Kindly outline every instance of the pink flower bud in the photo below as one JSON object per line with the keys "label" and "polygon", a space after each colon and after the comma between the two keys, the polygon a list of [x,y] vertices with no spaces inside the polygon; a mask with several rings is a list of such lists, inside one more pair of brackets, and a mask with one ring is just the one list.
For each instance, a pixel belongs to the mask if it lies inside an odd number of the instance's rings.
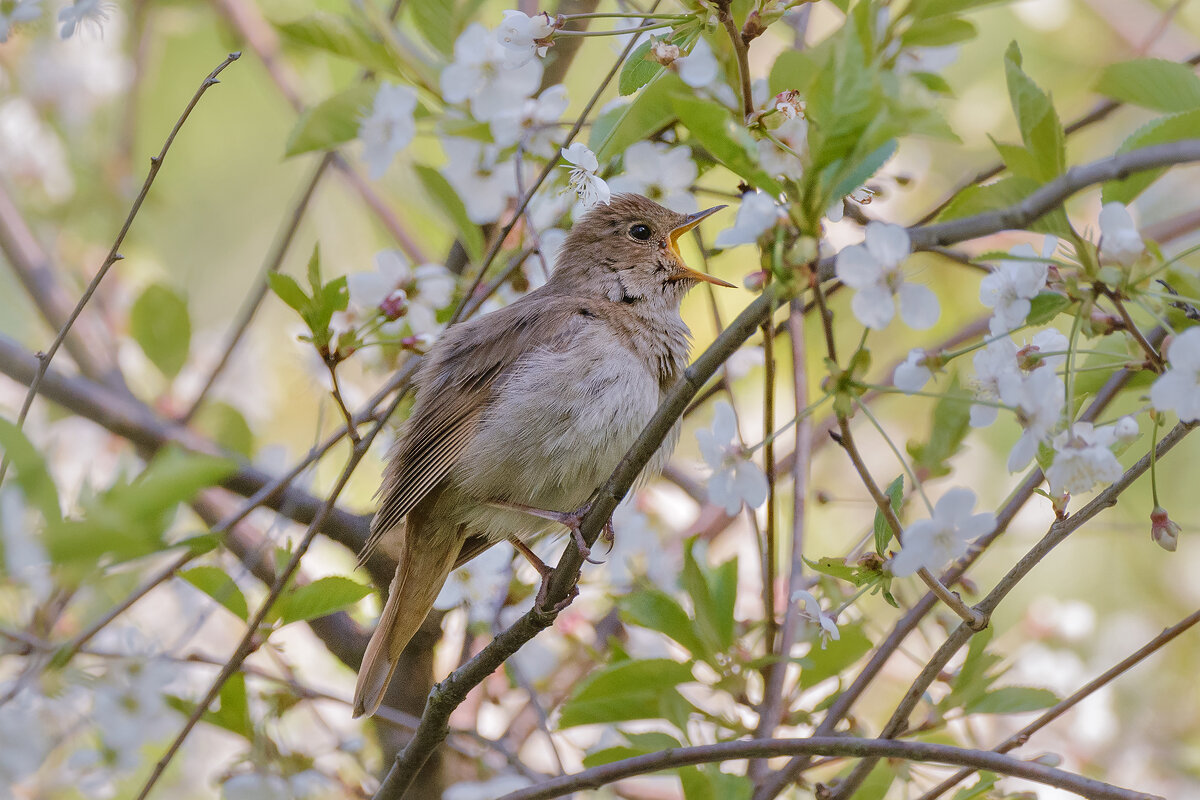
{"label": "pink flower bud", "polygon": [[761,270],[749,274],[744,278],[743,283],[744,287],[752,291],[759,291],[765,286],[767,277],[766,271]]}
{"label": "pink flower bud", "polygon": [[1166,510],[1161,507],[1155,507],[1150,516],[1152,525],[1151,532],[1151,537],[1153,541],[1165,550],[1172,552],[1176,550],[1181,529],[1179,525],[1175,523],[1170,519]]}
{"label": "pink flower bud", "polygon": [[380,309],[385,316],[390,320],[395,320],[405,315],[408,309],[408,302],[407,293],[402,289],[396,289],[385,298],[380,304]]}

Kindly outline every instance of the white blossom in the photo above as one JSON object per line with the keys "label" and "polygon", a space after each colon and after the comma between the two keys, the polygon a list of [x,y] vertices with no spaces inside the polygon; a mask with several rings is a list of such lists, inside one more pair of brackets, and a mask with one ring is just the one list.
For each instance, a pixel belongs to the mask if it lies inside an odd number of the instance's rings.
{"label": "white blossom", "polygon": [[358,135],[364,146],[363,157],[367,164],[370,177],[376,180],[382,178],[395,156],[411,142],[416,131],[413,114],[417,101],[416,92],[411,87],[383,82],[377,90],[370,113],[363,118],[359,126]]}
{"label": "white blossom", "polygon": [[1000,399],[1006,404],[1016,407],[1018,421],[1023,429],[1023,434],[1010,452],[1008,467],[1010,473],[1022,469],[1033,459],[1041,442],[1047,441],[1060,419],[1065,403],[1065,387],[1063,381],[1050,369],[1039,368],[1027,375],[1019,373],[1006,375],[1001,378],[999,387]]}
{"label": "white blossom", "polygon": [[714,241],[714,246],[718,248],[727,248],[742,244],[753,244],[765,233],[775,227],[781,216],[782,211],[771,196],[763,192],[755,191],[743,194],[733,226],[720,232]]}
{"label": "white blossom", "polygon": [[684,83],[693,88],[704,88],[713,83],[718,77],[719,66],[711,47],[704,38],[699,38],[688,55],[674,61],[673,66],[677,71]]}
{"label": "white blossom", "polygon": [[607,204],[611,196],[611,192],[606,182],[596,174],[599,168],[597,156],[581,142],[577,142],[561,151],[562,156],[571,166],[569,181],[569,188],[577,194],[586,209],[599,204]]}
{"label": "white blossom", "polygon": [[101,0],[75,0],[59,12],[58,19],[62,24],[60,31],[61,38],[66,39],[85,26],[92,27],[97,35],[101,35],[103,31],[103,25],[109,20],[109,15],[114,8],[114,4]]}
{"label": "white blossom", "polygon": [[668,66],[682,56],[680,48],[676,45],[664,40],[654,40],[650,49],[650,56],[661,65]]}
{"label": "white blossom", "polygon": [[1047,328],[1035,334],[1029,344],[1021,346],[1015,353],[1017,365],[1022,369],[1028,371],[1045,366],[1054,371],[1065,363],[1069,342],[1067,338],[1062,332],[1052,328]]}
{"label": "white blossom", "polygon": [[[984,306],[993,309],[993,316],[990,322],[990,332],[994,335],[1004,334],[1024,325],[1031,309],[1031,301],[1045,286],[1049,267],[1028,244],[1019,244],[1011,250],[1010,254],[1021,258],[1001,262],[996,269],[983,279],[980,286],[980,299]],[[1049,237],[1051,254],[1055,243],[1053,237]],[[1043,255],[1049,256],[1043,249]]]}
{"label": "white blossom", "polygon": [[486,144],[477,140],[465,138],[443,138],[440,143],[448,158],[447,162],[442,168],[442,173],[464,203],[468,217],[473,223],[484,224],[498,220],[509,202],[517,193],[516,169],[512,160],[500,160],[500,148],[493,144]]}
{"label": "white blossom", "polygon": [[514,67],[519,67],[539,56],[545,56],[549,44],[547,39],[554,32],[554,27],[548,14],[544,12],[531,17],[518,10],[504,10],[503,19],[496,33],[497,39],[506,49],[509,64]]}
{"label": "white blossom", "polygon": [[1053,464],[1048,468],[1046,475],[1052,494],[1058,495],[1063,493],[1078,494],[1088,491],[1098,484],[1108,484],[1118,479],[1124,472],[1110,448],[1116,441],[1116,433],[1113,426],[1096,428],[1089,422],[1077,422],[1054,438],[1053,443],[1055,454]]}
{"label": "white blossom", "polygon": [[66,149],[56,131],[43,122],[33,104],[25,97],[14,97],[0,104],[0,175],[16,183],[37,183],[50,201],[58,203],[67,199],[75,192],[75,185],[68,164]]}
{"label": "white blossom", "polygon": [[1192,327],[1175,337],[1168,349],[1169,369],[1157,378],[1150,391],[1150,401],[1157,411],[1175,411],[1182,422],[1194,422],[1200,419],[1200,327]]}
{"label": "white blossom", "polygon": [[[454,276],[441,264],[424,264],[413,268],[401,251],[386,250],[375,254],[376,271],[352,274],[346,278],[351,305],[373,314],[380,309],[390,318],[398,321],[403,316],[415,334],[430,334],[439,329],[435,314],[451,302],[456,283]],[[389,325],[382,327],[387,333]]]}
{"label": "white blossom", "polygon": [[890,562],[890,571],[899,578],[913,574],[923,567],[935,571],[966,554],[970,542],[993,531],[996,526],[996,519],[993,513],[971,514],[977,501],[974,492],[967,488],[957,487],[946,492],[936,504],[931,518],[912,523],[904,532],[901,550]]}
{"label": "white blossom", "polygon": [[1131,266],[1145,250],[1145,244],[1132,219],[1126,206],[1117,202],[1110,202],[1103,206],[1099,216],[1099,223],[1101,234],[1099,245],[1100,252],[1123,266]]}
{"label": "white blossom", "polygon": [[20,23],[34,20],[41,16],[40,0],[10,0],[5,3],[0,3],[0,43],[6,42],[10,36],[13,26]]}
{"label": "white blossom", "polygon": [[455,60],[441,72],[440,83],[445,100],[451,103],[468,102],[472,116],[477,120],[488,121],[498,114],[521,104],[537,90],[542,76],[542,64],[535,59],[515,68],[509,62],[507,48],[482,25],[475,23],[467,27],[455,42],[454,51]]}
{"label": "white blossom", "polygon": [[711,428],[697,431],[696,436],[704,460],[713,471],[709,484],[709,499],[714,503],[723,507],[729,516],[736,514],[745,503],[752,508],[758,508],[766,499],[769,487],[765,474],[756,464],[746,459],[737,438],[736,418],[732,408],[727,402],[717,402]]}
{"label": "white blossom", "polygon": [[901,318],[913,329],[926,329],[935,324],[940,313],[937,297],[928,287],[906,282],[901,265],[911,252],[911,241],[905,228],[891,224],[872,222],[867,225],[865,243],[844,248],[838,255],[836,261],[837,276],[846,285],[856,290],[851,302],[853,313],[866,327],[878,330],[888,326],[895,313],[895,303],[899,301]]}
{"label": "white blossom", "polygon": [[102,677],[94,684],[92,716],[107,750],[117,756],[116,768],[131,771],[141,764],[140,751],[145,744],[157,740],[174,730],[178,723],[164,696],[167,687],[174,679],[178,670],[172,663],[145,653],[138,653],[133,658],[110,660]]}
{"label": "white blossom", "polygon": [[772,100],[771,106],[788,120],[793,120],[799,117],[803,117],[805,113],[805,106],[797,90],[786,90],[777,94]]}
{"label": "white blossom", "polygon": [[535,99],[529,99],[508,109],[504,109],[492,117],[489,124],[493,139],[503,149],[523,142],[524,151],[547,158],[553,156],[556,150],[555,140],[559,138],[558,123],[568,108],[569,102],[566,88],[559,84],[546,89]]}
{"label": "white blossom", "polygon": [[467,563],[452,572],[435,600],[434,607],[445,611],[463,604],[466,608],[472,622],[490,621],[496,612],[501,590],[506,589],[512,577],[510,566],[514,551],[508,543],[498,543]]}
{"label": "white blossom", "polygon": [[825,648],[830,640],[836,641],[840,639],[840,632],[836,623],[832,616],[822,611],[819,603],[810,592],[803,590],[796,590],[791,597],[791,603],[802,603],[804,610],[800,613],[801,617],[818,624],[820,628],[821,648]]}
{"label": "white blossom", "polygon": [[1127,415],[1120,418],[1113,427],[1115,437],[1118,442],[1127,444],[1135,440],[1139,435],[1139,426],[1137,420],[1131,416]]}
{"label": "white blossom", "polygon": [[222,784],[222,800],[293,800],[287,782],[281,776],[259,772],[249,772],[232,776]]}
{"label": "white blossom", "polygon": [[924,364],[928,354],[922,348],[914,348],[909,353],[905,361],[896,368],[894,375],[894,385],[904,392],[910,394],[921,391],[932,378],[932,371]]}
{"label": "white blossom", "polygon": [[1151,516],[1152,529],[1151,534],[1152,541],[1169,552],[1174,552],[1177,548],[1179,536],[1182,531],[1181,527],[1170,518],[1168,512],[1160,506],[1156,506],[1152,511]]}
{"label": "white blossom", "polygon": [[686,214],[695,212],[698,208],[697,202],[689,191],[699,172],[691,157],[691,151],[687,146],[673,147],[661,142],[643,141],[631,145],[624,153],[622,174],[607,181],[613,193],[630,192],[644,195],[675,211]]}

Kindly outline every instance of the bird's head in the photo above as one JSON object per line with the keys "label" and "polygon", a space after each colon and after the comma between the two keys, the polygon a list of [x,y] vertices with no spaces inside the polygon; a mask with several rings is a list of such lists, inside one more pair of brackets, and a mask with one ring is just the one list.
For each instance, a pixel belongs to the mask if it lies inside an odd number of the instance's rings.
{"label": "bird's head", "polygon": [[646,302],[678,305],[684,294],[699,281],[729,287],[734,285],[713,276],[688,268],[678,251],[678,239],[705,218],[726,206],[718,206],[691,215],[680,214],[638,194],[617,194],[608,203],[596,206],[574,225],[562,246],[551,282],[564,291],[583,296],[600,296],[615,302],[634,304]]}

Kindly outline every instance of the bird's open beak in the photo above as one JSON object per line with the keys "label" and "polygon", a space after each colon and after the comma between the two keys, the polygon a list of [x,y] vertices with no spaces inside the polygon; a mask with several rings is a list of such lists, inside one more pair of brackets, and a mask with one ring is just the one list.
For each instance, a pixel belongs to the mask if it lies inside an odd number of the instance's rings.
{"label": "bird's open beak", "polygon": [[669,248],[677,260],[682,271],[675,276],[676,280],[686,278],[726,287],[734,287],[734,285],[723,280],[687,267],[679,253],[677,243],[680,236],[694,228],[703,220],[709,216],[727,207],[723,204],[687,216],[682,224],[670,231],[669,236]]}

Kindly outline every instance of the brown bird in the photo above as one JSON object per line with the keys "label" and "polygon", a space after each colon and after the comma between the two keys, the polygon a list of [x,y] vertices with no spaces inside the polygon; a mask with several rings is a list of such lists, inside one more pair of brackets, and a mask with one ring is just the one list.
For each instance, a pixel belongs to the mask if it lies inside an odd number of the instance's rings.
{"label": "brown bird", "polygon": [[[500,540],[509,539],[545,574],[549,571],[521,542],[565,523],[578,536],[578,519],[592,495],[612,473],[688,362],[690,332],[680,317],[680,300],[699,280],[728,287],[733,285],[686,267],[677,249],[677,239],[724,205],[691,215],[679,214],[639,195],[622,194],[588,212],[570,231],[548,283],[505,308],[448,328],[415,374],[416,396],[413,410],[391,452],[380,493],[382,498],[362,560],[377,546],[399,561],[386,603],[360,668],[353,704],[354,717],[375,713],[395,670],[400,653],[426,618],[450,571]],[[678,424],[643,472],[643,478],[660,472],[678,439]]]}

